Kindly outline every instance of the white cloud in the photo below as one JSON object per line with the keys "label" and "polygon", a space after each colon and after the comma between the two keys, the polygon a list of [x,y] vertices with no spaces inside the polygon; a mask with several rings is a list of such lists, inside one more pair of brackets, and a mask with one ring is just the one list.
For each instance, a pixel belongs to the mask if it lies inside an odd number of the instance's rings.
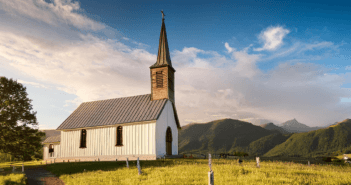
{"label": "white cloud", "polygon": [[257,51],[260,51],[267,50],[271,51],[276,49],[283,44],[283,39],[290,31],[279,26],[275,27],[270,27],[268,28],[259,35],[259,37],[260,41],[264,43],[264,44],[262,48],[256,48],[253,50]]}
{"label": "white cloud", "polygon": [[345,70],[351,70],[351,66],[347,66],[346,65]]}
{"label": "white cloud", "polygon": [[225,46],[226,50],[227,48],[228,53],[231,53],[233,51],[233,47],[232,49],[226,41]]}
{"label": "white cloud", "polygon": [[30,82],[22,80],[18,80],[16,81],[22,84],[27,84],[37,87],[42,88],[49,89],[46,85],[34,82]]}
{"label": "white cloud", "polygon": [[76,27],[80,29],[99,30],[104,28],[105,26],[92,20],[81,14],[77,13],[80,9],[81,11],[78,1],[73,2],[70,0],[54,0],[51,2],[47,2],[44,0],[0,0],[0,8],[10,14],[14,17],[21,16],[29,17],[36,20],[42,21],[48,24],[52,25],[56,27],[66,24]]}

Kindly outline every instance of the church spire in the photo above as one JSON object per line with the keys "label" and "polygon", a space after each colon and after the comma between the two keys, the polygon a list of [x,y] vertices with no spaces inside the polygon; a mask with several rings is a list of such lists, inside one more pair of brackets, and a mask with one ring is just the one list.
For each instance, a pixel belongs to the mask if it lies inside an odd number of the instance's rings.
{"label": "church spire", "polygon": [[166,30],[164,20],[164,15],[163,11],[161,11],[162,15],[162,23],[161,30],[160,34],[158,51],[157,60],[155,64],[150,67],[150,68],[154,68],[159,67],[166,66],[168,65],[171,69],[175,71],[173,67],[172,66],[168,44]]}

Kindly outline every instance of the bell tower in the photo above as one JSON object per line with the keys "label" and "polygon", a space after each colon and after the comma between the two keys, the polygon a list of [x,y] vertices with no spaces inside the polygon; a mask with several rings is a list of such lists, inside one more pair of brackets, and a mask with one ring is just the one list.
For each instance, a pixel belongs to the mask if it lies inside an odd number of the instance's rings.
{"label": "bell tower", "polygon": [[156,100],[164,99],[168,99],[175,103],[174,92],[174,76],[175,70],[172,66],[169,51],[167,38],[163,11],[161,11],[162,15],[162,23],[160,37],[159,41],[158,54],[156,63],[151,66],[150,65],[151,87],[151,101]]}

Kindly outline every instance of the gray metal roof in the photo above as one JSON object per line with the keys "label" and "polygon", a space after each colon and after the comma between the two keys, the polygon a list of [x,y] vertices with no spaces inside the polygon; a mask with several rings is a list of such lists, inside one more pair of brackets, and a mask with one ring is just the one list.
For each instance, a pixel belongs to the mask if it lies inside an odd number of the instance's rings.
{"label": "gray metal roof", "polygon": [[[167,99],[151,101],[151,95],[149,94],[136,96],[112,99],[96,101],[82,103],[57,129],[58,130],[92,127],[108,125],[112,125],[125,123],[145,121],[157,120],[165,105],[167,101]],[[174,106],[174,108],[177,126],[180,127]]]}
{"label": "gray metal roof", "polygon": [[60,142],[61,136],[62,135],[58,135],[56,136],[52,136],[45,139],[42,143],[47,143]]}

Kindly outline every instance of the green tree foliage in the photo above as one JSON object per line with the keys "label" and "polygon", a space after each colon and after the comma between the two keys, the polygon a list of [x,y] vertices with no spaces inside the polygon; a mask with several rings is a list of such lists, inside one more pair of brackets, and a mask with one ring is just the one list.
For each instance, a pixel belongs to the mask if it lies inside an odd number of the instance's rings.
{"label": "green tree foliage", "polygon": [[31,160],[34,155],[42,148],[41,139],[46,135],[42,132],[37,129],[38,124],[36,118],[36,112],[32,111],[31,100],[27,97],[26,88],[21,84],[11,79],[7,79],[6,77],[1,77],[0,80],[0,152],[4,153],[8,153],[20,158],[23,160]]}

